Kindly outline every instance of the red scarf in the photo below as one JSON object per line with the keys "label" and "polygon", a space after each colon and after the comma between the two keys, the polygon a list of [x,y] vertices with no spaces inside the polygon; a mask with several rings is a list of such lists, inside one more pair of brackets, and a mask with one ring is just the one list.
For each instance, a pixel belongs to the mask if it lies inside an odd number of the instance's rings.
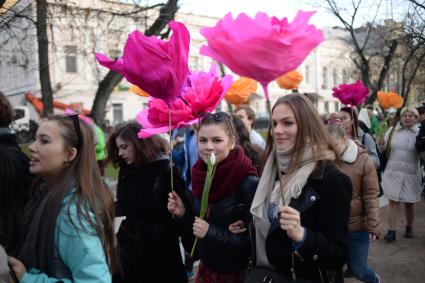
{"label": "red scarf", "polygon": [[[239,189],[239,187],[242,181],[246,176],[251,175],[258,176],[256,168],[252,165],[252,161],[245,155],[244,151],[240,146],[236,146],[234,150],[230,151],[228,157],[218,163],[209,194],[209,202],[214,202],[226,198]],[[192,189],[193,195],[200,200],[202,196],[207,169],[207,165],[202,159],[198,159],[192,169]]]}

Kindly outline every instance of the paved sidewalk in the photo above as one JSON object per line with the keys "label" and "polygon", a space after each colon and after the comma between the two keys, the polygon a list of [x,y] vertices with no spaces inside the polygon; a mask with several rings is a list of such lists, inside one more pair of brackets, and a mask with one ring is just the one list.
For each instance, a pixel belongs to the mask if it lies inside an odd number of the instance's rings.
{"label": "paved sidewalk", "polygon": [[[374,242],[370,245],[369,257],[369,264],[380,276],[383,283],[425,283],[425,201],[423,200],[415,204],[414,238],[410,239],[403,238],[405,224],[404,219],[404,207],[400,205],[397,230],[397,241],[389,243],[382,239]],[[387,213],[387,206],[380,208],[381,218],[381,226],[383,231],[384,236],[388,228]],[[350,283],[361,282],[355,279],[346,279],[345,282]]]}

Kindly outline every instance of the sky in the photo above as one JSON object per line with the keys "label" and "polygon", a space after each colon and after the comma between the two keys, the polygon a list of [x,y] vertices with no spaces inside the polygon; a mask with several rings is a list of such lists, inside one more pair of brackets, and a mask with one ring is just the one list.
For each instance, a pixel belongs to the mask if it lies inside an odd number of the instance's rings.
{"label": "sky", "polygon": [[[240,13],[244,12],[250,16],[254,16],[259,11],[265,12],[270,16],[275,16],[279,18],[288,17],[291,21],[298,10],[313,11],[318,11],[311,19],[310,23],[314,24],[319,27],[328,26],[341,26],[339,20],[318,4],[325,2],[320,0],[179,0],[180,10],[187,12],[192,12],[197,14],[213,16],[221,18],[228,12],[232,12],[234,17]],[[406,6],[407,0],[362,0],[362,4],[359,15],[356,27],[372,19],[378,3],[381,2],[380,13],[377,20],[393,17],[399,20],[405,10],[400,8]],[[336,0],[339,6],[344,7],[348,7],[346,17],[350,12],[352,0]],[[162,2],[165,0],[149,0],[141,2],[155,3]]]}

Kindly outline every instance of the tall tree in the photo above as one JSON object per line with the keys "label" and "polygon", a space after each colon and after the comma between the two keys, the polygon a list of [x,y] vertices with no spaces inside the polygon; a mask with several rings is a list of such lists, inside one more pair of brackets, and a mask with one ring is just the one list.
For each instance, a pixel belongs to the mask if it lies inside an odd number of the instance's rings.
{"label": "tall tree", "polygon": [[36,0],[37,12],[36,28],[37,32],[38,51],[39,65],[39,75],[41,88],[43,107],[43,115],[46,116],[49,114],[53,113],[53,93],[51,85],[50,75],[49,68],[49,44],[47,34],[47,4],[46,0]]}
{"label": "tall tree", "polygon": [[[96,121],[100,122],[104,120],[105,115],[105,111],[106,105],[115,86],[117,86],[121,81],[123,77],[118,73],[113,71],[109,71],[99,84],[91,111],[91,115]],[[169,0],[165,5],[161,7],[159,15],[150,27],[145,30],[145,35],[149,36],[156,35],[160,35],[163,37],[168,37],[169,30],[161,35],[161,31],[162,32],[168,23],[169,21],[173,20],[178,9],[178,0]]]}
{"label": "tall tree", "polygon": [[[349,34],[350,38],[350,42],[354,48],[355,54],[352,58],[355,65],[360,72],[361,78],[364,84],[368,87],[371,92],[367,100],[367,104],[373,102],[376,98],[377,92],[382,89],[393,58],[397,47],[399,43],[397,37],[389,36],[391,33],[386,34],[387,37],[385,41],[381,40],[382,45],[378,47],[374,41],[372,45],[371,40],[378,31],[375,22],[378,15],[382,0],[379,1],[372,20],[362,28],[356,28],[355,25],[362,4],[362,0],[355,0],[351,1],[350,13],[347,13],[347,8],[339,5],[336,0],[325,0],[326,7],[343,25]],[[377,76],[373,79],[373,74],[372,70],[378,68]],[[378,61],[375,57],[379,57]]]}

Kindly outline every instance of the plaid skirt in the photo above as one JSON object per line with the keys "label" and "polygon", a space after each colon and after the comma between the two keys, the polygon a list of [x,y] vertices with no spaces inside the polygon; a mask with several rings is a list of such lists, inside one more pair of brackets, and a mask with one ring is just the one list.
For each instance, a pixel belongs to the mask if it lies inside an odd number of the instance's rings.
{"label": "plaid skirt", "polygon": [[245,274],[245,271],[231,272],[216,272],[205,266],[200,262],[197,273],[195,283],[243,283]]}

